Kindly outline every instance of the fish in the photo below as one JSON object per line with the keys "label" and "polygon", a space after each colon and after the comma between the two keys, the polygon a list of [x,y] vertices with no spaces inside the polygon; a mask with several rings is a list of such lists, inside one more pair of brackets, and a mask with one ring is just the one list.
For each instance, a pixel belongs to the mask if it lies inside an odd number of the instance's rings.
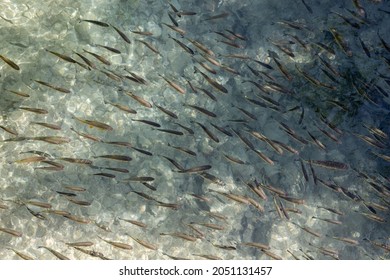
{"label": "fish", "polygon": [[227,198],[242,204],[246,204],[248,205],[252,203],[248,200],[248,198],[242,195],[236,194],[234,194],[230,192],[224,192],[212,189],[209,189],[209,191],[214,192],[223,196]]}
{"label": "fish", "polygon": [[39,156],[34,156],[30,157],[14,161],[14,163],[28,163],[39,162],[47,159],[45,158],[47,157]]}
{"label": "fish", "polygon": [[263,253],[275,260],[282,260],[284,259],[280,256],[268,250],[261,250]]}
{"label": "fish", "polygon": [[77,247],[72,247],[75,249],[79,251],[94,257],[97,257],[103,260],[110,260],[110,259],[106,257],[101,253],[94,250],[87,250],[83,248]]}
{"label": "fish", "polygon": [[98,238],[111,245],[114,247],[119,248],[125,250],[131,250],[134,248],[131,245],[120,242],[113,241],[107,240],[99,236],[97,236]]}
{"label": "fish", "polygon": [[125,71],[129,73],[132,77],[133,79],[134,77],[135,81],[141,84],[142,84],[146,85],[147,83],[147,81],[142,77],[133,72],[129,71],[126,68]]}
{"label": "fish", "polygon": [[133,114],[137,114],[137,111],[125,105],[124,105],[117,103],[113,103],[105,100],[104,102],[105,104],[109,104],[127,113]]}
{"label": "fish", "polygon": [[226,158],[230,161],[234,163],[241,164],[246,164],[246,163],[238,158],[225,154],[223,154],[225,158]]}
{"label": "fish", "polygon": [[322,236],[321,234],[315,231],[308,227],[302,226],[294,222],[290,222],[293,224],[305,231],[312,235],[316,237],[321,238]]}
{"label": "fish", "polygon": [[82,187],[76,186],[65,186],[63,187],[69,190],[78,192],[82,192],[86,191],[86,189]]}
{"label": "fish", "polygon": [[48,209],[52,208],[52,205],[49,203],[39,201],[31,200],[21,201],[23,200],[18,200],[13,202],[15,203],[26,206],[27,208],[27,205],[31,205],[42,208]]}
{"label": "fish", "polygon": [[153,107],[152,104],[143,98],[129,91],[124,91],[125,94],[131,97],[141,104],[143,106],[147,108],[151,108]]}
{"label": "fish", "polygon": [[59,136],[39,136],[35,137],[31,137],[30,140],[34,140],[43,141],[52,144],[63,144],[70,143],[71,141],[71,139],[67,137]]}
{"label": "fish", "polygon": [[141,153],[149,156],[153,156],[153,154],[151,152],[141,149],[134,147],[130,147],[133,149]]}
{"label": "fish", "polygon": [[77,61],[70,57],[66,55],[58,53],[58,52],[51,51],[47,49],[44,50],[64,60],[65,61],[72,63],[77,63]]}
{"label": "fish", "polygon": [[284,44],[277,42],[274,41],[269,38],[266,40],[268,41],[275,46],[280,50],[287,55],[292,58],[295,58],[295,54],[294,54],[292,49],[286,44]]}
{"label": "fish", "polygon": [[208,83],[218,90],[224,93],[228,93],[228,90],[223,86],[219,83],[215,81],[202,72],[195,66],[194,65],[195,73],[199,72],[199,73],[205,78]]}
{"label": "fish", "polygon": [[178,169],[181,170],[185,170],[185,168],[180,164],[173,159],[169,158],[165,156],[161,156],[164,157],[166,159]]}
{"label": "fish", "polygon": [[390,44],[389,44],[380,36],[379,31],[377,34],[380,40],[383,47],[389,52],[390,52]]}
{"label": "fish", "polygon": [[204,93],[211,99],[214,101],[217,101],[217,98],[208,90],[203,88],[197,87],[196,88],[200,90]]}
{"label": "fish", "polygon": [[130,181],[139,182],[150,182],[155,180],[153,179],[155,178],[146,176],[142,176],[140,177],[132,177],[125,179],[126,182]]}
{"label": "fish", "polygon": [[334,50],[329,46],[320,42],[313,42],[312,44],[318,47],[322,50],[327,52],[329,54],[334,56],[336,54]]}
{"label": "fish", "polygon": [[73,247],[86,247],[93,246],[94,244],[93,242],[87,241],[81,241],[77,242],[73,242],[65,243],[67,245]]}
{"label": "fish", "polygon": [[155,53],[161,56],[161,54],[157,48],[155,46],[148,42],[141,40],[137,39],[135,40],[143,44],[148,48],[154,52]]}
{"label": "fish", "polygon": [[253,149],[254,152],[263,160],[267,163],[271,165],[274,165],[274,161],[270,159],[270,158],[260,151],[256,149]]}
{"label": "fish", "polygon": [[176,203],[168,203],[156,200],[157,206],[159,206],[174,209],[172,210],[176,210],[180,209],[181,205]]}
{"label": "fish", "polygon": [[183,16],[181,15],[190,16],[198,14],[196,12],[188,11],[180,11],[176,13],[179,17]]}
{"label": "fish", "polygon": [[69,258],[58,252],[53,249],[50,248],[45,246],[38,246],[38,248],[43,248],[49,251],[50,252],[60,260],[70,260]]}
{"label": "fish", "polygon": [[208,21],[218,19],[224,18],[230,15],[228,12],[224,12],[210,17],[205,18],[204,21]]}
{"label": "fish", "polygon": [[[334,239],[340,241],[341,241],[349,245],[359,245],[359,241],[351,238],[342,237],[332,236],[330,237]],[[327,236],[329,237],[331,236]]]}
{"label": "fish", "polygon": [[348,169],[348,165],[344,163],[341,162],[321,160],[309,160],[306,162],[311,162],[309,163],[322,167],[337,170],[346,170]]}
{"label": "fish", "polygon": [[34,260],[34,258],[26,254],[11,248],[6,248],[10,250],[11,250],[17,255],[21,258],[25,260]]}
{"label": "fish", "polygon": [[366,213],[362,212],[357,212],[360,214],[374,221],[381,223],[385,223],[386,221],[385,219],[375,214]]}
{"label": "fish", "polygon": [[272,57],[272,58],[280,71],[288,81],[291,81],[293,78],[289,73],[284,65],[280,62],[274,57]]}
{"label": "fish", "polygon": [[60,92],[65,93],[70,93],[72,92],[68,89],[53,85],[49,83],[39,80],[33,80],[36,82],[40,84],[53,89]]}
{"label": "fish", "polygon": [[[189,41],[196,47],[204,53],[209,56],[215,57],[215,53],[207,47],[198,41],[189,38],[185,38]],[[216,66],[218,66],[220,65],[218,62]],[[207,55],[205,58],[207,59]],[[211,60],[210,62],[212,63]],[[213,64],[215,65],[214,62]]]}
{"label": "fish", "polygon": [[121,161],[127,161],[127,162],[132,160],[132,158],[128,156],[122,155],[102,155],[98,156],[94,156],[94,158],[100,158],[111,159]]}
{"label": "fish", "polygon": [[216,41],[222,43],[223,43],[227,45],[235,48],[241,49],[244,47],[232,41],[218,40]]}
{"label": "fish", "polygon": [[61,125],[54,124],[42,122],[37,122],[33,121],[29,123],[34,124],[46,127],[47,128],[55,130],[61,130]]}
{"label": "fish", "polygon": [[128,219],[119,218],[117,219],[122,220],[124,221],[135,225],[142,228],[147,228],[147,224],[146,224],[142,222],[141,221]]}
{"label": "fish", "polygon": [[23,235],[24,234],[20,232],[12,229],[1,227],[0,228],[0,232],[3,232],[11,235],[15,237],[22,237]]}
{"label": "fish", "polygon": [[308,174],[305,167],[304,166],[303,162],[300,158],[299,160],[301,167],[302,172],[304,176],[306,182],[307,182],[309,181]]}
{"label": "fish", "polygon": [[330,12],[334,14],[335,14],[344,20],[344,22],[345,22],[351,26],[352,27],[358,29],[360,29],[360,25],[358,23],[354,22],[353,22],[349,19],[341,14],[333,11]]}
{"label": "fish", "polygon": [[19,109],[31,112],[38,114],[48,114],[49,112],[45,109],[38,108],[24,107],[19,107]]}
{"label": "fish", "polygon": [[287,249],[286,251],[292,255],[295,260],[301,260],[289,250]]}
{"label": "fish", "polygon": [[157,130],[163,132],[169,133],[175,135],[184,135],[184,133],[180,131],[169,129],[157,128],[154,130]]}
{"label": "fish", "polygon": [[72,118],[77,120],[83,123],[91,126],[96,127],[103,130],[112,131],[113,129],[110,125],[97,121],[94,120],[84,119],[79,118],[74,115],[72,115]]}
{"label": "fish", "polygon": [[81,54],[73,51],[76,55],[80,57],[91,69],[96,69],[96,67],[94,63],[92,62],[87,58]]}
{"label": "fish", "polygon": [[204,108],[194,105],[188,104],[183,104],[197,110],[202,113],[210,117],[213,117],[214,118],[218,116],[214,113]]}
{"label": "fish", "polygon": [[353,55],[353,54],[351,50],[348,46],[347,43],[341,34],[334,28],[329,28],[329,30],[332,34],[334,39],[337,44],[341,49],[348,57],[352,57]]}
{"label": "fish", "polygon": [[194,122],[197,123],[199,125],[208,136],[210,139],[217,143],[221,142],[220,141],[219,138],[215,135],[204,125],[198,122]]}
{"label": "fish", "polygon": [[312,8],[303,0],[301,0],[302,4],[304,5],[308,12],[312,14],[313,12]]}
{"label": "fish", "polygon": [[121,54],[121,51],[115,48],[108,46],[97,44],[94,45],[100,47],[101,47],[106,49],[112,52],[117,54]]}
{"label": "fish", "polygon": [[168,34],[168,37],[172,39],[184,50],[191,55],[194,55],[195,53],[192,49],[180,41]]}
{"label": "fish", "polygon": [[2,125],[0,125],[0,128],[9,133],[13,135],[18,136],[18,132],[15,130],[8,127],[6,127]]}
{"label": "fish", "polygon": [[56,191],[58,194],[70,197],[73,197],[78,196],[74,193],[61,191],[60,191]]}
{"label": "fish", "polygon": [[240,139],[247,147],[254,151],[255,150],[256,150],[253,144],[254,143],[252,143],[244,136],[238,131],[234,129],[232,129],[233,131]]}
{"label": "fish", "polygon": [[160,233],[161,236],[165,236],[167,235],[183,239],[188,241],[192,241],[193,242],[197,240],[198,238],[191,235],[185,234],[186,233],[177,232],[173,232],[171,233]]}
{"label": "fish", "polygon": [[115,74],[111,71],[107,72],[109,71],[99,70],[101,69],[97,70],[104,74],[109,78],[117,82],[121,82],[122,81],[122,77],[116,74]]}
{"label": "fish", "polygon": [[74,221],[78,223],[84,224],[88,224],[92,222],[90,219],[86,219],[86,218],[70,214],[71,213],[64,213],[62,216],[70,220]]}
{"label": "fish", "polygon": [[383,131],[378,128],[372,126],[366,125],[368,124],[363,124],[364,127],[368,129],[369,132],[375,136],[377,136],[384,139],[388,139],[388,135]]}
{"label": "fish", "polygon": [[4,17],[0,15],[1,18],[7,22],[11,24],[13,24],[15,23],[11,20]]}
{"label": "fish", "polygon": [[317,146],[323,150],[326,150],[326,146],[320,141],[316,138],[308,131],[307,132]]}
{"label": "fish", "polygon": [[246,41],[248,39],[243,35],[238,33],[231,30],[225,29],[227,32],[231,34],[236,38],[240,40]]}
{"label": "fish", "polygon": [[109,27],[110,25],[104,22],[95,20],[81,19],[80,22],[86,22],[94,24],[100,26],[105,27]]}
{"label": "fish", "polygon": [[342,223],[342,222],[337,220],[325,218],[322,218],[314,216],[311,218],[324,221],[332,224],[341,225]]}
{"label": "fish", "polygon": [[212,32],[217,34],[225,38],[230,41],[236,40],[235,39],[235,37],[233,36],[231,36],[222,32],[214,31],[212,31]]}
{"label": "fish", "polygon": [[155,106],[161,111],[171,117],[175,119],[178,119],[178,116],[176,114],[169,110],[163,107],[158,105],[153,102],[154,106]]}
{"label": "fish", "polygon": [[238,109],[242,112],[247,116],[253,120],[258,120],[256,116],[250,112],[240,107],[237,107],[237,109]]}
{"label": "fish", "polygon": [[258,139],[265,142],[271,146],[277,153],[282,155],[283,153],[283,151],[281,147],[272,140],[268,138],[264,135],[256,131],[250,131],[249,133]]}
{"label": "fish", "polygon": [[193,135],[194,135],[194,131],[190,128],[183,125],[179,123],[174,123],[179,126],[188,132],[188,134]]}
{"label": "fish", "polygon": [[211,229],[218,230],[224,230],[225,228],[226,227],[217,224],[211,223],[201,223],[191,222],[191,224],[194,224],[206,227]]}
{"label": "fish", "polygon": [[9,65],[9,66],[15,70],[19,70],[18,71],[20,70],[20,67],[14,62],[10,59],[2,55],[0,55],[0,59],[2,60]]}
{"label": "fish", "polygon": [[390,162],[390,155],[386,155],[378,153],[372,151],[371,153],[388,162]]}
{"label": "fish", "polygon": [[158,123],[153,121],[147,120],[136,119],[132,119],[130,120],[135,121],[147,124],[154,127],[158,127],[158,128],[162,126]]}
{"label": "fish", "polygon": [[197,154],[189,149],[188,149],[184,147],[174,146],[169,143],[167,143],[168,146],[183,152],[193,156],[197,156]]}
{"label": "fish", "polygon": [[146,248],[150,249],[151,250],[158,250],[158,247],[155,245],[149,242],[132,236],[126,233],[129,236],[135,241]]}
{"label": "fish", "polygon": [[18,91],[10,90],[8,90],[6,91],[12,93],[21,97],[27,98],[31,96],[30,95],[26,93]]}
{"label": "fish", "polygon": [[151,32],[147,31],[131,30],[130,31],[130,32],[140,35],[148,36],[152,36],[154,34]]}
{"label": "fish", "polygon": [[305,200],[303,199],[292,197],[288,195],[284,194],[278,194],[278,198],[279,197],[285,200],[295,204],[301,204],[299,205],[305,204]]}
{"label": "fish", "polygon": [[77,205],[84,206],[89,206],[93,203],[92,202],[81,200],[77,200],[73,198],[69,197],[66,197],[67,200]]}
{"label": "fish", "polygon": [[257,183],[256,179],[255,182],[253,184],[249,183],[246,183],[247,186],[261,199],[267,201],[268,199],[268,198],[261,186],[261,184]]}
{"label": "fish", "polygon": [[180,173],[196,173],[205,171],[210,169],[213,167],[210,165],[203,165],[201,166],[197,166],[189,168],[183,169],[176,172]]}
{"label": "fish", "polygon": [[92,175],[98,176],[102,176],[108,178],[115,178],[116,176],[116,175],[109,173],[103,172],[99,172],[101,173],[96,173]]}
{"label": "fish", "polygon": [[213,127],[221,132],[226,135],[230,137],[233,137],[233,134],[226,129],[220,126],[218,126],[214,124],[211,121],[210,123]]}
{"label": "fish", "polygon": [[92,161],[88,159],[78,158],[62,157],[61,157],[57,158],[57,159],[72,163],[80,164],[91,165],[93,162]]}
{"label": "fish", "polygon": [[177,26],[164,23],[161,24],[163,24],[176,32],[183,36],[187,33],[186,32],[185,30],[178,27]]}
{"label": "fish", "polygon": [[175,83],[170,80],[169,80],[163,76],[159,74],[157,74],[161,77],[174,89],[178,92],[182,94],[185,94],[186,93],[185,89],[182,88],[182,87]]}
{"label": "fish", "polygon": [[367,17],[366,11],[365,10],[362,5],[361,5],[359,0],[352,0],[352,1],[354,5],[357,10],[357,14],[358,13],[360,17],[365,18]]}
{"label": "fish", "polygon": [[330,85],[316,79],[308,74],[302,70],[296,65],[295,66],[296,68],[301,75],[311,83],[316,86],[318,87],[322,87],[333,90],[336,90],[336,87],[332,85]]}
{"label": "fish", "polygon": [[[83,50],[83,51],[93,56],[101,62],[106,65],[109,66],[111,65],[111,62],[107,60],[107,59],[102,56],[92,52],[88,51],[84,49]],[[92,66],[91,68],[93,68]]]}
{"label": "fish", "polygon": [[77,131],[72,127],[70,127],[70,131],[71,130],[80,136],[91,140],[97,142],[102,142],[104,141],[100,138],[96,136],[82,132]]}
{"label": "fish", "polygon": [[126,34],[116,27],[112,25],[111,25],[120,36],[126,43],[131,44],[131,42],[129,38],[128,38]]}
{"label": "fish", "polygon": [[276,23],[284,25],[297,30],[302,30],[307,29],[307,26],[299,22],[296,21],[292,22],[294,21],[281,20]]}
{"label": "fish", "polygon": [[336,209],[331,208],[322,206],[317,206],[317,208],[325,209],[326,210],[335,214],[342,216],[344,215],[344,213]]}
{"label": "fish", "polygon": [[335,250],[331,248],[325,247],[320,247],[316,246],[311,243],[309,243],[309,245],[314,247],[319,250],[319,251],[325,255],[327,255],[333,257],[335,259],[339,259],[338,256],[338,252]]}
{"label": "fish", "polygon": [[213,246],[219,248],[219,249],[228,250],[235,250],[238,249],[234,246],[226,245],[216,244],[212,244]]}

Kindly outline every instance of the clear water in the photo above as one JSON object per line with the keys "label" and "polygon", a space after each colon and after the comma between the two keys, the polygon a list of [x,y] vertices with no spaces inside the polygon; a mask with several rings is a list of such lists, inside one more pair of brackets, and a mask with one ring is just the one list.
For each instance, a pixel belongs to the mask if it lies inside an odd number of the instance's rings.
{"label": "clear water", "polygon": [[[367,127],[378,128],[389,136],[389,65],[386,61],[390,56],[376,32],[389,44],[389,8],[388,1],[361,1],[368,18],[352,17],[358,10],[351,1],[304,1],[312,8],[313,14],[299,1],[237,1],[171,1],[178,10],[197,13],[178,17],[166,1],[46,1],[44,6],[41,1],[1,1],[0,54],[16,63],[21,68],[17,71],[1,59],[0,63],[1,95],[1,126],[17,131],[17,136],[1,129],[0,186],[1,194],[0,227],[21,232],[21,238],[0,231],[0,259],[20,259],[9,247],[37,259],[54,259],[54,255],[38,246],[47,246],[72,259],[95,258],[68,246],[64,242],[92,241],[94,245],[86,249],[96,251],[111,259],[166,259],[167,255],[192,259],[214,256],[224,259],[270,259],[266,253],[243,243],[256,242],[269,245],[270,251],[284,259],[294,259],[289,251],[299,258],[330,259],[337,257],[324,254],[324,248],[336,250],[339,259],[388,259],[389,245],[389,162],[373,153],[389,157],[389,140],[371,133]],[[326,182],[333,182],[352,193],[356,200],[313,181],[309,160],[326,160],[344,163],[349,168],[340,170],[312,164],[317,178]],[[304,199],[304,204],[291,203],[265,188],[267,200],[260,199],[245,183],[255,181],[281,189],[290,197]],[[35,169],[52,165],[43,162],[21,163],[16,161],[35,155],[25,151],[41,151],[50,155],[49,159],[65,166],[57,171]],[[176,160],[185,169],[210,164],[208,172],[218,178],[217,183],[206,179],[197,173],[182,173],[163,156]],[[233,73],[207,62],[199,49],[186,39],[197,40],[214,53],[213,58],[238,72]],[[251,136],[250,130],[295,148],[297,155],[284,150],[280,155],[270,145]],[[87,220],[88,224],[80,223],[25,202],[33,200],[51,204],[52,209],[65,211]],[[150,156],[131,148],[94,141],[77,134],[70,128],[106,141],[124,141],[154,155]],[[70,138],[70,143],[58,145],[30,138],[55,135]],[[272,166],[244,144],[232,129],[248,139],[256,148],[273,161]],[[334,27],[353,54],[349,58],[335,41],[329,29]],[[254,82],[262,85],[276,83],[289,91],[262,93]],[[114,129],[110,132],[76,120],[73,116],[110,125]],[[331,81],[321,69],[330,70],[320,63],[318,55],[340,73]],[[79,19],[96,20],[116,26],[132,41],[129,45],[112,26],[104,27]],[[304,145],[283,131],[281,121],[309,142]],[[194,66],[229,91],[224,94],[194,70]],[[153,121],[161,125],[161,129],[181,131],[184,135],[174,135],[133,119]],[[141,183],[125,179],[142,176],[152,177],[153,191]],[[121,250],[98,238],[133,245],[132,251]],[[129,162],[98,158],[102,155],[125,155],[133,158]],[[78,194],[72,199],[90,202],[89,207],[76,204],[58,191]],[[153,104],[152,108],[146,107],[123,92],[129,91]],[[291,81],[279,70],[269,51],[277,54],[277,59],[288,71]],[[164,24],[173,25],[168,12],[186,33],[182,36]],[[59,158],[91,159],[92,165],[70,163]],[[122,104],[136,110],[138,114],[130,114],[105,102]],[[85,67],[65,61],[46,50],[72,57]],[[324,84],[334,86],[335,90],[312,83],[295,67]],[[199,89],[195,94],[187,81],[214,94],[216,102]],[[40,84],[37,80],[70,90],[69,95]],[[321,121],[321,113],[343,133],[338,134]],[[197,237],[194,242],[168,235],[177,232]],[[107,66],[83,50],[101,55],[112,63]],[[30,122],[54,123],[62,127],[57,131]],[[195,122],[205,125],[219,139],[218,144]],[[187,104],[199,106],[215,113],[217,117],[208,116]],[[129,236],[154,244],[159,249],[150,250]],[[24,110],[19,107],[47,109],[48,114],[38,114]],[[331,237],[352,238],[360,244],[353,246]],[[86,57],[96,65],[95,69],[88,68],[76,52]],[[363,141],[358,135],[364,135],[380,143],[381,148]],[[147,80],[146,84],[136,83],[127,70]],[[160,76],[182,87],[186,93],[182,95]],[[264,207],[264,213],[248,203],[248,196]],[[177,120],[158,109],[156,104],[176,113]],[[293,210],[279,216],[276,210],[281,204]],[[167,144],[183,147],[196,153],[196,158]],[[145,229],[118,218],[136,220],[146,224]],[[195,55],[188,54],[171,36],[192,49]],[[214,128],[211,123],[229,130],[232,136],[227,136]],[[356,29],[333,12],[337,12],[361,27]],[[332,54],[313,44],[321,42],[336,52]],[[240,203],[225,194],[241,195],[247,203]],[[295,57],[289,56],[275,45],[291,48]],[[211,74],[197,62],[206,63],[218,73]],[[320,129],[337,136],[339,143],[329,139]],[[65,186],[78,186],[86,189],[83,193],[70,190]],[[366,56],[358,38],[368,46],[371,57]],[[279,102],[277,106],[259,98],[259,94]],[[45,221],[33,216],[26,207],[45,216]],[[246,164],[230,162],[224,155],[238,158]],[[304,178],[299,159],[303,162],[308,174],[308,181]],[[315,144],[309,133],[326,146],[325,150]],[[158,49],[158,55],[137,39],[146,42]],[[342,216],[318,207],[327,207],[343,212]],[[256,76],[248,67],[271,75],[274,80],[258,72]],[[117,54],[95,44],[111,47],[121,51]],[[150,36],[136,34],[130,31],[146,31],[154,34]],[[166,207],[157,201],[175,204],[179,209]],[[299,24],[300,29],[292,28],[281,21]],[[253,104],[245,98],[261,101],[265,107]],[[127,168],[127,174],[105,168]],[[175,123],[192,128],[193,136]],[[206,227],[207,223],[222,226],[222,230]],[[265,68],[253,60],[269,64],[274,70]],[[116,178],[100,176],[95,173],[112,173]],[[335,224],[321,219],[339,220],[342,224]],[[233,246],[234,251],[212,245]],[[9,90],[26,93],[29,97],[17,95]],[[141,192],[154,198],[146,199],[135,192]],[[245,37],[242,41],[227,30]],[[318,238],[301,228],[317,232]],[[236,53],[250,58],[232,58]],[[253,120],[239,108],[257,117]],[[190,194],[202,195],[206,200],[198,199]],[[214,32],[220,32],[233,38],[225,38]],[[356,88],[364,90],[366,97],[358,93]],[[292,35],[305,43],[306,50]],[[17,141],[16,136],[30,139]],[[374,215],[370,218],[361,213]]]}

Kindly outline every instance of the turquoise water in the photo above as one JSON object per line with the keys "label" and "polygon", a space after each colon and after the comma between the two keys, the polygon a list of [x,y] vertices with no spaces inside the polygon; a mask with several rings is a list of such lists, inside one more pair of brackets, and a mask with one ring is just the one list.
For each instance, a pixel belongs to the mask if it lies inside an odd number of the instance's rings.
{"label": "turquoise water", "polygon": [[[389,80],[388,3],[364,2],[362,7],[355,7],[352,2],[306,1],[308,8],[300,1],[244,1],[182,1],[169,3],[165,1],[47,1],[44,7],[40,2],[2,1],[0,24],[1,119],[0,216],[0,259],[20,259],[11,248],[37,259],[54,259],[54,255],[38,246],[46,246],[72,259],[91,259],[95,258],[64,243],[87,241],[95,243],[86,250],[98,252],[110,259],[167,259],[167,255],[181,258],[262,259],[276,258],[353,259],[388,259],[389,205]],[[133,246],[131,250],[119,249],[106,241],[120,242]],[[262,189],[266,197],[260,198],[247,184]],[[270,247],[264,252],[249,242],[261,243]],[[153,245],[140,244],[137,238]]]}

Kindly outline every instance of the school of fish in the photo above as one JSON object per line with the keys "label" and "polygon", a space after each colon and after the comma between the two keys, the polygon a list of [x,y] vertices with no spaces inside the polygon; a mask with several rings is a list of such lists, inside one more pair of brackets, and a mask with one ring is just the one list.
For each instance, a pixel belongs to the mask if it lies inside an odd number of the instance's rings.
{"label": "school of fish", "polygon": [[329,1],[299,0],[293,1],[149,1],[145,0],[109,2],[49,0],[44,8],[40,2],[4,4],[0,13],[0,111],[0,259],[116,259],[294,259],[299,260],[338,259],[390,259],[390,29],[390,1],[359,0]]}

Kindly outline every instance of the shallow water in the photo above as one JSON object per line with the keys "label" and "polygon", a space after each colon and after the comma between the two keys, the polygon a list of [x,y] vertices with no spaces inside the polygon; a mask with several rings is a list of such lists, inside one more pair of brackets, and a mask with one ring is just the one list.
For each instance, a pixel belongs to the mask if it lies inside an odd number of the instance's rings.
{"label": "shallow water", "polygon": [[[3,1],[0,22],[0,54],[19,65],[20,71],[0,59],[1,99],[0,187],[1,191],[0,228],[15,230],[23,235],[19,238],[0,230],[0,259],[20,259],[11,248],[37,259],[54,259],[54,255],[38,246],[49,247],[72,259],[95,258],[64,244],[68,242],[91,241],[95,245],[85,249],[99,252],[109,259],[165,259],[170,256],[179,258],[268,259],[273,257],[244,243],[256,242],[268,245],[274,258],[355,259],[389,259],[389,139],[389,50],[385,44],[389,44],[389,2],[361,1],[367,18],[356,15],[359,10],[351,1],[305,1],[312,13],[299,1],[236,1],[171,1],[178,10],[197,14],[179,16],[166,1],[46,1],[45,7],[39,2]],[[214,65],[206,60],[202,47],[196,47],[190,40],[199,41],[220,65]],[[130,251],[119,249],[105,241],[123,242],[132,246]],[[262,200],[246,184],[258,185],[267,197]],[[63,144],[48,143],[47,135],[66,137]],[[184,37],[165,24],[174,25],[168,13],[185,32]],[[42,160],[29,163],[17,162],[28,157],[43,156]],[[62,126],[58,131],[32,122],[43,122]],[[151,243],[158,249],[152,250],[137,242],[132,237]],[[195,242],[171,235],[177,232],[195,237]],[[19,107],[46,109],[48,114],[38,114]],[[214,177],[201,172],[187,172],[201,165]],[[130,162],[100,156],[131,156]],[[63,158],[90,160],[89,164],[72,163]],[[50,203],[50,210],[34,205],[31,201]],[[106,65],[85,50],[103,57],[111,64]],[[332,238],[352,238],[358,246]],[[95,20],[112,25],[107,27],[82,20]],[[130,107],[136,114],[125,111],[112,104]],[[262,133],[267,140],[255,138],[250,132]],[[163,112],[158,105],[174,113],[177,119]],[[144,223],[143,227],[120,219],[134,220]],[[97,44],[120,50],[119,55]],[[130,31],[152,32],[151,36],[137,34]],[[286,199],[267,185],[286,193]],[[370,57],[363,50],[360,38],[368,49]],[[159,128],[138,120],[159,123]],[[79,186],[86,191],[76,191],[68,186]],[[210,72],[199,63],[207,64],[216,74]],[[227,135],[215,128],[212,124],[227,130]],[[126,142],[128,146],[109,143],[114,141]],[[48,51],[67,56],[65,60]],[[344,213],[339,215],[321,207]],[[180,164],[176,167],[166,157]],[[66,215],[51,210],[68,211]],[[126,34],[121,36],[112,26]],[[328,52],[317,44],[328,46]],[[332,36],[331,27],[338,33]],[[78,63],[66,61],[70,57]],[[66,93],[54,87],[71,91]],[[205,111],[187,105],[202,107]],[[348,22],[333,12],[341,14]]]}

